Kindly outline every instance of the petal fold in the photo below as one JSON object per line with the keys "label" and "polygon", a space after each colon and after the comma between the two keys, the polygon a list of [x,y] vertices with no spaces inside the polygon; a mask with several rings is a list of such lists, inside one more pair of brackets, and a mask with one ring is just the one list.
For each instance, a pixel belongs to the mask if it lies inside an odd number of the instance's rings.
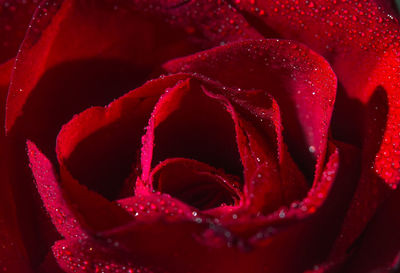
{"label": "petal fold", "polygon": [[285,138],[289,146],[289,151],[293,154],[296,161],[306,172],[308,177],[312,177],[315,171],[319,175],[321,170],[322,158],[324,158],[328,129],[336,92],[336,78],[329,65],[323,58],[305,47],[294,42],[281,40],[256,40],[233,43],[168,62],[163,66],[166,71],[171,72],[183,71],[197,73],[218,81],[226,86],[246,90],[259,89],[267,91],[276,99],[282,112],[282,118]]}

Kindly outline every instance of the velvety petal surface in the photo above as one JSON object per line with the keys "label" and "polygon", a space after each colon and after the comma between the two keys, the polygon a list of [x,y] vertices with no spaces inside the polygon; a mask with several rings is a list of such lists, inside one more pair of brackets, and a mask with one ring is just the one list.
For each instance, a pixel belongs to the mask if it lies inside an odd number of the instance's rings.
{"label": "velvety petal surface", "polygon": [[[400,176],[400,145],[398,121],[399,62],[398,24],[393,13],[386,1],[252,1],[123,1],[60,1],[44,1],[36,13],[17,59],[8,100],[7,125],[11,136],[17,136],[16,146],[28,137],[35,141],[42,152],[32,143],[28,142],[28,153],[39,192],[59,232],[68,238],[52,247],[57,260],[64,270],[86,270],[159,272],[161,267],[169,272],[269,272],[290,272],[310,269],[316,272],[334,272],[349,255],[354,259],[345,267],[351,272],[399,270],[396,210],[398,198],[396,187]],[[190,164],[183,174],[192,177],[205,170],[212,183],[221,181],[208,173],[233,174],[232,180],[244,179],[244,199],[254,211],[272,215],[254,218],[239,211],[217,220],[175,199],[181,190],[168,175],[175,170],[165,159],[171,157],[183,157],[200,162]],[[55,168],[54,140],[59,129],[73,115],[92,105],[103,105],[161,72],[156,67],[164,61],[215,45],[223,46],[165,63],[164,69],[169,72],[190,72],[194,77],[169,76],[170,83],[153,88],[157,81],[145,85],[143,93],[137,89],[105,108],[94,107],[76,116],[61,132],[57,149],[60,166],[60,179]],[[349,146],[327,144],[336,87],[336,78],[326,61],[307,47],[286,40],[236,41],[263,36],[287,38],[302,42],[329,61],[339,80],[338,92],[331,130],[335,138],[353,143],[362,149],[360,164],[358,152]],[[218,101],[207,110],[185,107],[192,101],[205,106]],[[255,107],[256,98],[264,95],[269,106]],[[154,174],[161,191],[169,194],[152,194]],[[313,185],[307,196],[301,202],[307,188],[301,170]],[[134,182],[139,177],[135,196],[112,202],[101,196],[114,200],[134,193]],[[11,210],[4,215],[13,211],[10,192],[5,184],[5,202],[11,203]],[[137,153],[144,132],[140,171]],[[198,126],[200,118],[208,119],[210,126]],[[206,163],[224,170],[210,170]],[[198,93],[187,95],[194,85]],[[86,264],[80,262],[83,256],[90,257]],[[19,237],[17,228],[9,235]],[[377,240],[375,234],[384,234],[382,240]],[[119,185],[111,188],[107,180]],[[215,149],[206,150],[210,142]],[[126,163],[122,165],[115,163],[120,159]],[[219,261],[234,261],[228,265]],[[141,44],[134,43],[140,36]],[[149,116],[150,122],[144,131]]]}
{"label": "velvety petal surface", "polygon": [[38,0],[14,0],[12,1],[2,1],[0,4],[0,26],[1,24],[0,33],[0,63],[3,63],[9,60],[14,58],[24,37],[30,21],[34,12],[40,1]]}
{"label": "velvety petal surface", "polygon": [[144,130],[154,106],[165,90],[174,86],[181,80],[186,79],[186,75],[175,75],[153,80],[136,89],[129,92],[106,107],[93,107],[75,116],[71,121],[64,125],[57,138],[57,153],[59,163],[66,168],[80,183],[110,199],[116,199],[124,195],[133,195],[136,177],[140,172],[138,159],[140,154],[141,140]]}
{"label": "velvety petal surface", "polygon": [[355,246],[355,252],[351,260],[350,259],[346,268],[347,272],[397,272],[400,268],[400,234],[399,236],[400,222],[399,212],[400,204],[400,192],[399,189],[391,193],[389,197],[378,210],[377,213],[368,224],[365,230]]}
{"label": "velvety petal surface", "polygon": [[[62,125],[74,115],[93,105],[104,105],[121,95],[143,83],[156,64],[178,55],[188,54],[194,50],[181,35],[185,31],[175,31],[159,20],[146,16],[139,10],[132,10],[129,5],[119,5],[120,9],[115,9],[114,4],[106,1],[67,1],[42,1],[33,18],[17,57],[12,73],[12,79],[8,95],[7,112],[6,116],[13,121],[5,122],[11,126],[20,114],[24,113],[20,118],[16,127],[9,131],[12,149],[9,160],[11,177],[15,198],[18,223],[24,238],[24,242],[28,249],[28,255],[34,263],[38,263],[48,251],[49,243],[58,236],[41,207],[40,199],[34,187],[25,148],[26,138],[32,139],[55,164],[56,158],[54,150],[56,137]],[[1,9],[11,16],[10,22],[17,20],[21,24],[26,20],[18,17],[19,11],[12,12],[15,6],[29,6],[32,1],[3,1],[10,9]],[[13,27],[17,34],[17,26]]]}
{"label": "velvety petal surface", "polygon": [[322,58],[305,47],[294,42],[279,40],[261,40],[234,43],[169,62],[163,66],[169,72],[185,71],[200,74],[218,81],[227,86],[245,90],[260,89],[268,91],[277,101],[280,107],[285,138],[291,152],[296,160],[311,178],[315,171],[319,174],[324,155],[329,123],[335,97],[336,79],[327,62]]}
{"label": "velvety petal surface", "polygon": [[63,180],[59,179],[51,163],[32,142],[27,142],[28,152],[33,174],[35,178],[37,187],[46,209],[58,231],[65,237],[70,238],[86,238],[90,233],[97,232],[116,226],[127,223],[132,219],[128,213],[115,204],[112,203],[96,193],[89,190],[76,181],[64,171]]}
{"label": "velvety petal surface", "polygon": [[141,180],[148,181],[151,169],[156,163],[172,157],[182,157],[197,160],[209,164],[214,167],[224,169],[226,173],[240,177],[242,173],[241,161],[236,140],[235,125],[229,113],[218,100],[208,97],[201,89],[199,82],[188,79],[165,93],[160,99],[154,109],[145,134],[143,137],[143,143],[141,160],[142,166],[142,173]]}
{"label": "velvety petal surface", "polygon": [[353,197],[353,201],[350,205],[346,218],[343,224],[341,233],[336,242],[331,255],[332,259],[339,259],[349,252],[348,248],[357,243],[356,238],[360,236],[376,210],[387,197],[392,190],[378,174],[375,168],[377,153],[385,139],[379,132],[383,132],[387,126],[388,114],[388,106],[387,95],[384,89],[378,88],[370,99],[366,107],[367,119],[367,135],[364,141],[364,148],[362,151],[362,170],[360,178],[358,181],[357,189]]}
{"label": "velvety petal surface", "polygon": [[[25,230],[21,230],[20,226],[21,222],[26,223],[30,222],[20,219],[17,213],[20,199],[15,199],[16,190],[10,173],[12,169],[10,166],[14,152],[11,147],[11,141],[5,137],[3,126],[1,126],[0,139],[1,163],[0,161],[1,177],[0,190],[1,194],[0,201],[1,199],[0,226],[1,230],[0,243],[0,270],[11,272],[30,272],[32,263],[34,266],[40,261],[34,260],[37,256],[32,257],[29,247],[27,244]],[[4,125],[5,115],[5,106],[10,78],[11,73],[20,44],[23,40],[30,21],[39,1],[31,0],[27,1],[1,1],[0,6],[0,98],[1,105],[0,110],[0,120]],[[42,251],[38,248],[37,252]]]}
{"label": "velvety petal surface", "polygon": [[7,103],[6,128],[10,130],[19,116],[19,124],[13,132],[23,134],[36,142],[47,155],[52,153],[57,132],[63,124],[75,114],[93,105],[103,105],[142,84],[156,68],[158,64],[166,60],[192,52],[195,48],[187,39],[186,33],[173,28],[156,17],[150,17],[125,1],[118,1],[114,4],[107,1],[77,1],[73,0],[55,1],[44,1],[36,12],[16,60],[15,68],[13,71]]}
{"label": "velvety petal surface", "polygon": [[[9,146],[9,141],[6,139],[4,130],[0,130],[0,172],[1,174],[0,189],[0,270],[5,271],[9,271],[19,273],[30,272],[30,263],[18,225],[18,222],[12,185],[10,180],[9,169],[7,158],[12,152]],[[5,103],[10,74],[12,66],[12,61],[7,62],[7,63],[0,65],[0,104],[4,105]],[[3,106],[0,110],[0,120],[4,121],[5,108]]]}
{"label": "velvety petal surface", "polygon": [[[344,215],[346,204],[351,194],[346,186],[349,180],[343,178],[352,179],[353,161],[354,150],[341,146],[339,150],[330,151],[330,159],[319,188],[310,192],[309,199],[302,205],[293,207],[290,212],[285,215],[277,216],[281,224],[263,223],[262,228],[258,227],[247,218],[243,227],[245,231],[240,231],[240,218],[232,218],[229,228],[214,219],[205,217],[196,211],[192,212],[192,219],[183,217],[180,221],[166,219],[162,221],[155,220],[131,224],[103,232],[98,235],[115,248],[107,247],[108,252],[118,248],[121,252],[120,256],[127,255],[132,262],[139,261],[143,266],[150,265],[161,268],[169,272],[242,272],[248,270],[252,272],[293,272],[309,268],[327,255],[332,242],[340,227],[341,220]],[[143,202],[138,199],[132,203],[146,204],[145,199],[149,200],[147,208],[135,208],[139,220],[141,213],[149,213],[153,215],[152,211],[160,209],[162,197],[153,194],[155,199],[160,199],[152,209],[150,195],[141,197]],[[284,224],[286,216],[293,220],[289,226]],[[307,216],[298,218],[300,212]],[[248,238],[249,233],[254,234]],[[255,229],[259,232],[252,233]],[[318,205],[314,207],[306,205]]]}
{"label": "velvety petal surface", "polygon": [[229,1],[216,1],[200,0],[196,1],[178,0],[133,0],[134,5],[152,15],[152,16],[165,18],[166,22],[183,30],[187,33],[191,35],[193,40],[203,48],[209,48],[214,46],[236,41],[261,38],[264,36],[247,21],[247,17],[239,12]]}
{"label": "velvety petal surface", "polygon": [[[287,198],[303,198],[306,188],[304,179],[297,181],[292,185],[285,183],[289,187],[283,188],[278,162],[278,149],[275,145],[277,136],[273,134],[274,139],[263,138],[262,134],[247,120],[236,112],[235,108],[225,94],[224,89],[209,82],[203,81],[201,77],[197,79],[187,80],[164,94],[156,105],[143,139],[142,158],[142,170],[141,181],[151,189],[151,182],[149,185],[149,173],[155,162],[159,162],[168,158],[181,157],[197,160],[223,170],[226,174],[237,176],[234,180],[239,181],[244,192],[243,206],[247,207],[255,212],[272,210],[284,204],[289,204],[293,199],[288,200]],[[253,181],[256,169],[263,164],[269,167],[263,169],[262,174],[269,177],[258,183]],[[268,120],[273,132],[275,132],[278,120],[272,118]],[[266,102],[272,102],[270,97],[265,97]],[[273,109],[262,108],[266,111]]]}
{"label": "velvety petal surface", "polygon": [[165,271],[158,269],[152,269],[152,268],[134,265],[131,261],[122,255],[122,253],[113,251],[111,244],[108,247],[89,240],[83,242],[75,240],[63,240],[61,241],[57,241],[52,248],[55,258],[62,269],[66,272],[96,272],[113,273],[117,272],[138,273],[166,273]]}
{"label": "velvety petal surface", "polygon": [[194,160],[181,158],[171,158],[162,162],[153,169],[150,180],[155,191],[169,194],[189,205],[202,210],[208,210],[222,206],[238,205],[241,200],[240,181],[235,181],[235,177],[226,175],[224,172],[206,164]]}
{"label": "velvety petal surface", "polygon": [[[388,191],[383,183],[395,188],[399,180],[398,152],[400,147],[398,138],[399,130],[398,122],[399,82],[399,23],[396,17],[389,7],[388,1],[312,1],[308,2],[284,1],[277,2],[244,0],[235,2],[237,7],[244,12],[248,12],[256,16],[264,23],[263,27],[274,30],[282,37],[299,41],[304,43],[327,59],[338,77],[339,85],[337,100],[332,122],[332,133],[335,138],[353,143],[366,148],[362,158],[375,158],[364,165],[363,177],[348,216],[348,220],[344,226],[350,226],[342,237],[347,241],[347,248],[361,232],[379,204],[384,199]],[[367,108],[369,103],[381,89],[386,95],[386,103],[379,106],[387,109],[384,125],[380,130],[370,130],[370,126],[376,121],[370,119],[372,110]],[[376,139],[383,139],[375,151]],[[375,200],[371,207],[366,200]],[[372,167],[376,175],[372,174],[370,163]],[[359,203],[361,199],[366,202]]]}

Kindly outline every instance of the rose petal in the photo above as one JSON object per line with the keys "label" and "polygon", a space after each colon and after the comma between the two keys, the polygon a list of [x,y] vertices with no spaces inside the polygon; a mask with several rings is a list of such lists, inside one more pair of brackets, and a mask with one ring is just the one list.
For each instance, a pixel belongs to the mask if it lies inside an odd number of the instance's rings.
{"label": "rose petal", "polygon": [[[12,186],[10,179],[10,170],[7,159],[11,152],[9,140],[5,138],[4,131],[0,129],[0,171],[2,179],[0,185],[0,271],[6,271],[20,273],[27,272],[31,272],[27,250],[26,250],[19,226],[16,210],[16,206]],[[7,63],[0,65],[0,105],[4,105],[5,103],[8,84],[8,77],[10,73],[12,65],[12,61]],[[4,121],[4,108],[0,108],[0,120]]]}
{"label": "rose petal", "polygon": [[395,272],[399,269],[400,241],[400,218],[399,214],[400,202],[400,191],[398,188],[396,191],[392,192],[387,200],[378,210],[376,214],[371,220],[357,243],[355,253],[352,257],[347,268],[348,272],[353,272],[357,273],[366,272],[387,272]]}
{"label": "rose petal", "polygon": [[[193,222],[163,222],[144,223],[140,225],[129,226],[115,230],[102,234],[106,240],[109,239],[117,243],[121,250],[125,250],[130,256],[132,261],[139,261],[144,265],[152,265],[168,272],[222,272],[227,270],[230,272],[242,272],[246,268],[252,270],[251,272],[259,272],[259,265],[250,263],[254,258],[252,255],[240,256],[241,252],[236,249],[230,249],[223,245],[219,247],[211,247],[201,243],[202,237],[202,233],[207,225],[202,222],[197,223]],[[226,260],[231,261],[226,264]],[[207,260],[206,264],[203,260]]]}
{"label": "rose petal", "polygon": [[[281,253],[282,257],[286,257],[296,264],[292,257],[299,259],[308,270],[313,265],[325,260],[328,256],[333,243],[340,230],[342,222],[354,191],[355,185],[349,187],[349,183],[358,176],[359,164],[357,164],[358,152],[353,147],[339,143],[335,143],[337,147],[331,147],[330,157],[325,169],[321,177],[321,181],[311,189],[307,197],[300,203],[296,202],[292,204],[291,208],[279,210],[268,217],[269,224],[252,238],[254,244],[264,244],[274,247],[279,248],[279,244],[273,241],[274,236],[273,233],[282,228],[277,219],[287,228],[292,241],[285,243],[296,249],[296,253]],[[296,271],[302,268],[297,264]],[[259,220],[264,221],[261,217]],[[295,242],[296,246],[292,246]]]}
{"label": "rose petal", "polygon": [[64,169],[63,181],[60,183],[51,163],[37,148],[32,142],[28,141],[27,144],[31,166],[38,190],[41,196],[47,211],[60,234],[65,237],[82,238],[86,238],[88,234],[110,228],[114,226],[125,224],[133,218],[126,212],[114,204],[108,201],[101,196],[88,190],[70,177]]}
{"label": "rose petal", "polygon": [[159,193],[147,193],[122,199],[116,201],[117,204],[131,215],[135,217],[135,222],[152,222],[161,218],[173,221],[192,220],[194,216],[202,217],[200,211],[174,198],[167,194],[163,194]]}
{"label": "rose petal", "polygon": [[[326,199],[318,197],[318,193],[327,191],[324,187],[319,191],[315,190],[312,198],[324,201],[311,217],[301,217],[285,228],[263,225],[264,229],[252,226],[254,223],[247,218],[243,226],[243,234],[235,225],[240,225],[240,219],[232,219],[228,229],[215,221],[201,219],[197,222],[174,222],[164,221],[136,224],[132,224],[101,233],[105,241],[116,242],[119,248],[144,264],[150,264],[174,272],[263,272],[267,270],[278,273],[302,271],[321,261],[328,255],[330,247],[338,232],[348,204],[353,192],[349,189],[348,183],[358,175],[354,171],[355,166],[354,159],[356,152],[350,147],[337,144],[340,148],[333,153],[330,161],[332,166],[327,169],[323,184],[333,185]],[[247,240],[245,235],[255,230],[260,231],[254,237],[254,242]],[[266,237],[268,229],[270,236]]]}
{"label": "rose petal", "polygon": [[[180,80],[188,77],[184,75],[175,75],[150,81],[118,99],[106,107],[97,107],[91,108],[74,117],[71,121],[64,125],[57,138],[57,154],[59,163],[67,168],[71,175],[84,185],[110,199],[115,199],[120,196],[124,181],[139,163],[137,161],[142,137],[144,130],[153,108],[159,97],[166,89],[172,87]],[[135,182],[136,177],[129,178]],[[134,190],[133,184],[130,190]]]}
{"label": "rose petal", "polygon": [[313,266],[313,269],[305,271],[304,273],[338,273],[342,272],[343,261],[338,261],[336,262],[331,262]]}
{"label": "rose petal", "polygon": [[[224,101],[231,113],[235,123],[240,124],[237,129],[237,136],[242,157],[242,161],[245,166],[245,181],[249,181],[253,179],[255,168],[263,167],[264,172],[268,172],[268,167],[273,173],[277,170],[280,172],[281,182],[274,184],[283,192],[274,196],[281,198],[283,204],[288,204],[293,201],[302,199],[308,190],[308,186],[304,176],[293,161],[292,156],[288,153],[286,145],[283,141],[282,130],[281,115],[279,107],[277,103],[268,92],[261,90],[239,90],[239,92],[222,87],[222,93],[230,99],[230,101],[223,97],[219,97],[220,100]],[[253,187],[252,192],[267,190],[267,188],[262,189],[258,187]],[[271,207],[272,203],[279,204],[275,202],[270,202],[269,207],[264,211],[272,210],[274,206]],[[279,167],[272,162],[276,160],[279,162]],[[264,166],[267,160],[269,163],[269,167]],[[257,184],[262,187],[268,183]],[[262,171],[257,173],[262,176]],[[240,115],[235,114],[236,111]],[[249,150],[246,150],[247,145]],[[253,194],[248,192],[249,195]]]}
{"label": "rose petal", "polygon": [[391,190],[377,174],[373,167],[376,159],[376,154],[384,141],[383,136],[379,133],[385,130],[387,119],[388,109],[386,92],[382,89],[377,89],[369,102],[366,109],[368,124],[368,133],[364,141],[364,147],[362,157],[362,171],[353,200],[350,205],[339,236],[332,251],[331,258],[334,259],[344,255],[357,237],[362,233],[370,219],[374,214],[376,210],[385,199]]}
{"label": "rose petal", "polygon": [[[279,131],[280,119],[276,117],[276,112],[272,109],[276,103],[270,96],[264,93],[259,99],[259,106],[266,103],[269,107],[252,108],[250,97],[255,94],[252,92],[248,92],[248,96],[243,101],[232,99],[242,108],[251,108],[246,110],[263,112],[263,122],[254,122],[251,116],[251,123],[236,112],[236,108],[228,99],[221,95],[212,93],[204,87],[202,87],[204,93],[208,96],[223,102],[226,108],[230,113],[235,124],[236,136],[239,150],[244,170],[244,204],[249,210],[257,213],[267,213],[281,206],[290,204],[294,199],[287,199],[287,197],[291,198],[296,197],[302,198],[307,191],[307,187],[303,176],[298,176],[299,180],[292,184],[282,181],[282,177],[287,178],[291,175],[283,175],[279,172],[278,157],[282,155],[282,146],[278,144],[281,136]],[[254,123],[258,124],[258,128],[253,125]],[[293,173],[297,169],[294,165]],[[283,188],[284,184],[289,187]],[[268,117],[268,111],[271,116],[272,117]],[[244,113],[247,117],[249,113]],[[263,127],[269,127],[267,130]]]}
{"label": "rose petal", "polygon": [[[197,160],[211,165],[216,168],[220,168],[224,169],[226,173],[234,175],[241,176],[242,168],[237,146],[235,135],[235,126],[229,114],[223,107],[221,103],[205,95],[201,90],[199,84],[193,81],[186,80],[172,89],[162,96],[153,111],[145,136],[143,137],[142,158],[142,181],[148,181],[151,168],[154,163],[173,157],[182,157]],[[158,147],[152,151],[155,144]]]}
{"label": "rose petal", "polygon": [[[395,54],[399,47],[398,36],[399,27],[398,22],[379,5],[374,1],[328,2],[320,0],[298,3],[294,9],[290,1],[278,2],[243,0],[234,4],[240,9],[256,15],[255,8],[264,11],[262,15],[257,14],[258,18],[269,28],[271,28],[287,39],[294,39],[302,42],[328,59],[337,75],[340,83],[343,87],[344,96],[340,97],[339,105],[343,107],[347,100],[358,98],[362,104],[366,103],[378,85],[383,85],[388,92],[394,95],[395,91],[388,91],[396,87],[396,80],[390,76],[396,76],[396,59]],[[334,133],[343,138],[349,138],[349,134],[358,134],[355,130],[361,127],[350,127],[344,131],[348,124],[357,125],[353,120],[345,122],[342,118],[349,118],[350,114],[356,115],[354,108],[340,107],[339,112],[335,113],[339,119],[334,119]],[[314,24],[317,20],[321,24]],[[349,115],[344,115],[344,111]]]}
{"label": "rose petal", "polygon": [[[11,245],[5,248],[6,252],[2,257],[13,256],[15,253],[11,250],[15,248],[16,256],[25,261],[12,258],[8,260],[15,262],[16,269],[9,265],[8,267],[10,271],[28,270],[27,263],[31,263],[32,269],[38,266],[47,250],[50,246],[49,242],[57,238],[58,234],[42,208],[39,197],[31,180],[32,176],[28,166],[28,162],[24,145],[17,146],[18,141],[5,136],[5,130],[0,130],[0,149],[2,153],[0,166],[3,180],[2,185],[4,187],[1,191],[4,195],[0,199],[4,200],[3,207],[7,209],[4,217],[8,214],[6,222],[8,227],[4,226],[4,240],[4,245]],[[0,84],[1,102],[4,107],[6,98],[11,71],[15,60],[12,59],[7,62],[0,65]],[[0,119],[4,121],[5,111],[5,107],[0,110]],[[8,233],[5,230],[10,229]]]}
{"label": "rose petal", "polygon": [[22,237],[20,228],[18,227],[19,222],[17,217],[15,201],[13,194],[13,190],[9,179],[10,177],[7,163],[5,160],[10,151],[7,146],[8,142],[4,138],[4,136],[0,136],[0,144],[1,152],[0,169],[2,180],[0,184],[0,264],[0,270],[19,273],[27,272],[31,272],[30,263],[28,253]]}
{"label": "rose petal", "polygon": [[[152,115],[146,134],[143,139],[142,158],[142,173],[141,180],[146,185],[149,180],[149,173],[153,163],[171,157],[182,157],[198,160],[218,168],[223,168],[226,173],[241,177],[242,163],[244,168],[245,196],[258,196],[258,202],[253,198],[248,198],[245,206],[253,206],[254,211],[258,211],[269,202],[270,209],[275,208],[292,201],[274,198],[269,200],[262,194],[254,194],[258,191],[270,191],[269,187],[275,184],[279,187],[272,192],[279,192],[278,196],[282,196],[282,189],[279,175],[275,177],[276,183],[266,180],[252,188],[248,186],[257,184],[250,182],[257,166],[267,162],[273,170],[277,169],[275,153],[268,145],[268,141],[264,139],[250,123],[236,114],[234,108],[227,99],[222,96],[218,90],[211,92],[204,86],[199,87],[198,81],[185,82],[168,91],[158,102]],[[154,144],[158,147],[153,151]],[[207,108],[206,113],[201,110]],[[236,148],[238,154],[234,155]],[[240,152],[241,161],[238,157]]]}
{"label": "rose petal", "polygon": [[399,5],[398,1],[394,0],[374,0],[379,6],[384,8],[387,12],[388,13],[395,17],[399,18]]}
{"label": "rose petal", "polygon": [[336,78],[326,61],[316,54],[305,47],[289,41],[264,40],[262,41],[250,41],[234,43],[190,56],[169,62],[163,66],[169,72],[185,71],[190,72],[195,72],[219,81],[226,86],[239,88],[247,90],[256,89],[266,90],[274,96],[281,108],[283,118],[283,126],[286,130],[286,141],[289,145],[289,149],[298,163],[305,169],[309,177],[315,171],[315,163],[318,162],[316,170],[318,176],[322,167],[320,159],[324,157],[328,126],[334,102],[336,83]]}
{"label": "rose petal", "polygon": [[58,264],[51,250],[50,250],[48,254],[46,256],[44,260],[41,264],[38,270],[38,273],[61,273],[66,272],[62,270]]}
{"label": "rose petal", "polygon": [[191,205],[202,210],[208,210],[215,207],[238,204],[241,198],[240,186],[239,182],[234,180],[234,177],[228,176],[221,171],[205,164],[194,160],[181,158],[170,158],[157,165],[153,170],[151,176],[151,182],[155,191],[166,193],[171,195],[187,204]]}
{"label": "rose petal", "polygon": [[7,113],[6,128],[10,131],[17,119],[19,124],[13,133],[21,133],[35,141],[46,154],[53,155],[54,142],[57,133],[63,123],[70,119],[72,115],[94,105],[103,105],[127,91],[141,85],[159,63],[174,57],[190,53],[194,49],[187,40],[187,36],[183,31],[175,30],[157,18],[149,17],[129,3],[121,1],[115,4],[104,1],[53,0],[44,2],[36,14],[18,55],[12,77],[7,104]]}
{"label": "rose petal", "polygon": [[282,139],[282,127],[279,108],[276,101],[266,92],[261,90],[248,90],[236,92],[225,87],[220,90],[213,92],[221,93],[231,99],[229,100],[223,96],[215,94],[202,87],[204,92],[209,96],[219,100],[224,103],[227,109],[231,114],[236,126],[237,141],[242,160],[244,167],[245,193],[246,205],[251,207],[252,211],[267,213],[272,211],[283,205],[288,205],[295,200],[303,199],[308,189],[308,186],[304,177],[296,165],[292,160]]}
{"label": "rose petal", "polygon": [[75,240],[63,240],[61,241],[57,241],[53,247],[53,252],[56,259],[61,268],[66,272],[102,272],[107,273],[120,272],[135,273],[133,272],[150,273],[165,273],[165,271],[147,268],[149,267],[138,266],[133,264],[119,253],[115,254],[111,247],[107,248],[95,242],[89,240],[84,242]]}
{"label": "rose petal", "polygon": [[[263,11],[263,16],[258,17],[267,27],[274,30],[285,38],[295,39],[304,43],[328,59],[339,80],[339,86],[338,97],[332,122],[332,130],[334,137],[367,147],[375,145],[374,139],[381,138],[388,140],[381,143],[375,162],[374,168],[382,179],[390,186],[394,186],[398,183],[400,175],[400,166],[396,163],[400,145],[398,121],[399,85],[399,27],[398,20],[380,5],[382,1],[358,1],[346,2],[334,1],[328,3],[322,0],[300,3],[293,10],[289,0],[282,4],[277,2],[244,0],[236,3],[239,8],[254,14],[256,9]],[[368,120],[368,114],[367,105],[379,87],[385,90],[389,107],[387,123],[384,130],[371,132],[377,136],[372,136],[369,127],[372,120]],[[365,182],[372,188],[376,184],[373,180]],[[316,19],[321,23],[315,24]],[[369,214],[373,214],[374,207]],[[364,155],[368,157],[373,155]]]}
{"label": "rose petal", "polygon": [[3,1],[0,5],[0,25],[4,28],[0,32],[0,64],[12,58],[14,58],[23,39],[25,35],[27,27],[36,8],[38,4],[39,0],[29,0],[25,1]]}
{"label": "rose petal", "polygon": [[229,1],[216,1],[200,0],[196,1],[180,0],[135,0],[133,4],[155,17],[162,17],[170,24],[185,30],[189,34],[191,35],[194,42],[201,44],[203,49],[226,43],[240,40],[255,39],[262,38],[262,35],[247,22],[245,17],[234,8]]}

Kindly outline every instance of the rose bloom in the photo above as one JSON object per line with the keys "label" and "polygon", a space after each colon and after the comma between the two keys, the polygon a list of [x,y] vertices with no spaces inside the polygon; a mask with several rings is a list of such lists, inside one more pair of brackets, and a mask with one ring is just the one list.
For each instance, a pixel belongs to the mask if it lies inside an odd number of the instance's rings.
{"label": "rose bloom", "polygon": [[0,111],[4,127],[0,134],[0,271],[16,273],[100,272],[185,273],[328,273],[338,272],[367,273],[400,272],[400,191],[397,187],[400,176],[400,67],[399,22],[395,2],[380,0],[230,0],[48,0],[0,0]]}

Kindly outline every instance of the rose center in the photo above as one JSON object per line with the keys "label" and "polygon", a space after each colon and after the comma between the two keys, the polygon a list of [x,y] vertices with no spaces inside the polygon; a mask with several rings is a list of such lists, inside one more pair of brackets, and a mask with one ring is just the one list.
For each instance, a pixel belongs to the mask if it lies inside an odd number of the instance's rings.
{"label": "rose center", "polygon": [[157,191],[168,194],[192,206],[201,210],[205,210],[227,205],[236,205],[240,199],[240,194],[239,186],[234,177],[228,176],[208,165],[194,160],[179,158],[173,159],[169,159],[161,163],[155,169],[152,176],[153,184],[153,188]]}

